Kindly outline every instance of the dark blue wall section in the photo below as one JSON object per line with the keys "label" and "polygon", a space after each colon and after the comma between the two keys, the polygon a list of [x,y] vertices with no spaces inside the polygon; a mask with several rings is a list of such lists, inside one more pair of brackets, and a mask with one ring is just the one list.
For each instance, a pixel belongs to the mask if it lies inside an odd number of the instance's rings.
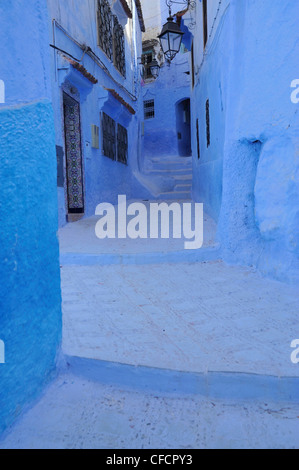
{"label": "dark blue wall section", "polygon": [[0,111],[0,203],[1,239],[0,268],[0,336],[5,344],[5,364],[0,365],[0,432],[13,421],[25,403],[34,398],[51,375],[55,367],[55,360],[61,337],[60,283],[58,242],[56,237],[57,223],[56,168],[54,128],[51,103],[46,101]]}

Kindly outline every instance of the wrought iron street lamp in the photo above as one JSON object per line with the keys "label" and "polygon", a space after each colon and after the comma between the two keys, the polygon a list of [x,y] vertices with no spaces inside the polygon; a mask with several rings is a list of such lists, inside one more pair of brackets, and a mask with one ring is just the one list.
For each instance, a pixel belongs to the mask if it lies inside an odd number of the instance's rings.
{"label": "wrought iron street lamp", "polygon": [[164,25],[161,33],[158,37],[160,40],[161,47],[165,56],[168,60],[172,61],[176,55],[180,51],[183,35],[185,34],[181,30],[177,23],[174,22],[174,19],[171,13],[171,8],[170,10],[170,15],[168,19],[166,24]]}

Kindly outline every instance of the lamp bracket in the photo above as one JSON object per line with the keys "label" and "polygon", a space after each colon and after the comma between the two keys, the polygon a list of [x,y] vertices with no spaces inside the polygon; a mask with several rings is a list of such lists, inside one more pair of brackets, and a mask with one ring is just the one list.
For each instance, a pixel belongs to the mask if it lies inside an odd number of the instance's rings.
{"label": "lamp bracket", "polygon": [[181,1],[175,0],[166,0],[166,4],[168,7],[170,12],[170,16],[172,16],[171,13],[171,7],[175,4],[182,5],[186,6],[184,7],[189,10],[189,9],[194,10],[196,7],[196,1],[194,0],[179,0]]}

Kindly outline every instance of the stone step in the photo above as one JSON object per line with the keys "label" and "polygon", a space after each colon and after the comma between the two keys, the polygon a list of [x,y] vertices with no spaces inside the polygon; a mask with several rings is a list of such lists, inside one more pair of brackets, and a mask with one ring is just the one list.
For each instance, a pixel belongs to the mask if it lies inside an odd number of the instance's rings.
{"label": "stone step", "polygon": [[154,157],[147,159],[144,171],[144,175],[156,182],[157,187],[160,188],[160,194],[154,194],[159,199],[182,200],[186,200],[191,198],[193,171],[192,158],[188,157],[176,157],[171,156],[167,157]]}
{"label": "stone step", "polygon": [[182,178],[191,179],[192,179],[192,168],[188,169],[170,169],[172,170],[166,169],[147,169],[144,173],[144,174],[149,175],[165,177],[171,176],[177,176]]}
{"label": "stone step", "polygon": [[188,182],[192,183],[193,178],[193,174],[191,170],[190,173],[182,174],[175,177],[175,180],[184,182]]}
{"label": "stone step", "polygon": [[73,374],[81,377],[85,377],[89,380],[120,388],[132,389],[133,384],[135,393],[140,390],[157,394],[165,394],[196,395],[210,399],[217,399],[234,400],[238,403],[246,401],[260,403],[264,402],[298,404],[299,396],[299,378],[286,376],[280,377],[255,373],[219,371],[194,372],[171,369],[162,369],[158,367],[146,367],[134,364],[110,362],[84,357],[80,357],[64,354],[62,361],[62,370],[68,370]]}
{"label": "stone step", "polygon": [[192,184],[176,184],[174,188],[174,191],[181,192],[188,192],[190,193],[192,188]]}
{"label": "stone step", "polygon": [[193,178],[192,175],[186,175],[182,176],[172,176],[172,178],[174,181],[175,186],[180,185],[188,185],[192,187]]}
{"label": "stone step", "polygon": [[173,191],[169,192],[164,192],[160,194],[160,198],[166,200],[190,200],[191,196],[191,191]]}
{"label": "stone step", "polygon": [[157,157],[159,156],[153,157],[154,156],[146,158],[150,161],[157,162],[163,161],[174,162],[180,161],[183,162],[192,162],[192,157],[183,157],[173,156],[169,156]]}
{"label": "stone step", "polygon": [[152,162],[148,162],[147,167],[148,170],[165,170],[169,171],[174,170],[192,170],[192,162],[184,163],[177,161],[170,162],[166,161],[162,161],[156,162],[150,161]]}

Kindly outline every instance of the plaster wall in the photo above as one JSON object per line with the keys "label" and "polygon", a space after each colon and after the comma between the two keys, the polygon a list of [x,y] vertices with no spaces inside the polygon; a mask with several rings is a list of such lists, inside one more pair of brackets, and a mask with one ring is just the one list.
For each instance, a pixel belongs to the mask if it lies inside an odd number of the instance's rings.
{"label": "plaster wall", "polygon": [[0,337],[5,346],[5,363],[0,365],[0,433],[15,420],[25,406],[36,398],[55,371],[56,357],[61,341],[61,306],[58,240],[56,235],[58,226],[57,215],[56,166],[54,124],[50,85],[49,42],[47,23],[48,14],[45,2],[38,0],[28,0],[25,6],[23,1],[8,2],[0,0],[0,75],[5,84],[5,103],[0,105],[0,221],[2,229],[0,235]]}
{"label": "plaster wall", "polygon": [[143,40],[149,40],[155,38],[160,34],[162,25],[163,18],[165,17],[165,11],[168,11],[164,0],[141,0],[146,31],[143,35]]}
{"label": "plaster wall", "polygon": [[[62,91],[64,86],[73,86],[77,91],[81,107],[81,128],[85,205],[85,217],[94,215],[96,206],[102,202],[117,203],[119,194],[125,194],[129,198],[149,195],[138,182],[134,175],[138,174],[141,145],[140,115],[143,106],[140,101],[141,79],[138,62],[142,49],[142,36],[135,1],[132,2],[133,19],[129,19],[122,8],[120,2],[111,2],[112,13],[117,15],[125,32],[126,78],[122,76],[97,44],[96,0],[73,0],[70,5],[69,0],[48,0],[50,14],[49,29],[56,46],[76,58],[99,82],[94,85],[62,60],[60,53],[52,51],[52,87],[55,117],[56,144],[65,150],[63,120]],[[128,129],[129,144],[128,165],[113,161],[102,155],[102,141],[101,114],[102,110]],[[66,224],[67,206],[65,181],[65,188],[58,188],[59,210],[59,226]],[[98,126],[100,130],[100,149],[92,148],[91,124]],[[104,69],[86,53],[82,59],[83,52],[77,43],[89,46],[103,65]],[[135,112],[134,116],[110,94],[104,88],[113,89]],[[63,26],[65,32],[58,27]]]}
{"label": "plaster wall", "polygon": [[[195,87],[192,94],[193,125],[199,117],[200,133],[200,159],[194,157],[194,180],[193,193],[195,198],[205,203],[206,208],[218,223],[218,236],[222,244],[224,257],[228,262],[254,264],[265,274],[283,280],[298,280],[298,242],[299,238],[298,207],[299,182],[298,175],[298,132],[299,128],[298,105],[291,102],[291,82],[298,77],[298,26],[299,14],[298,5],[291,1],[282,2],[248,0],[240,2],[235,0],[221,2],[219,13],[215,15],[220,2],[211,0],[208,13],[210,37],[203,57],[202,28],[198,26],[194,37],[195,57]],[[205,103],[208,98],[210,102],[210,120],[211,146],[206,146],[206,122]],[[197,11],[197,24],[202,25],[202,10],[200,5]],[[193,148],[196,148],[196,133],[193,131]]]}
{"label": "plaster wall", "polygon": [[178,126],[177,105],[180,101],[190,98],[190,76],[185,73],[189,71],[189,53],[179,54],[171,64],[165,63],[161,69],[159,78],[155,81],[145,84],[143,91],[143,100],[154,100],[155,104],[155,118],[144,120],[143,152],[145,160],[155,155],[156,157],[177,156],[180,154],[179,147],[178,133],[181,129]]}

